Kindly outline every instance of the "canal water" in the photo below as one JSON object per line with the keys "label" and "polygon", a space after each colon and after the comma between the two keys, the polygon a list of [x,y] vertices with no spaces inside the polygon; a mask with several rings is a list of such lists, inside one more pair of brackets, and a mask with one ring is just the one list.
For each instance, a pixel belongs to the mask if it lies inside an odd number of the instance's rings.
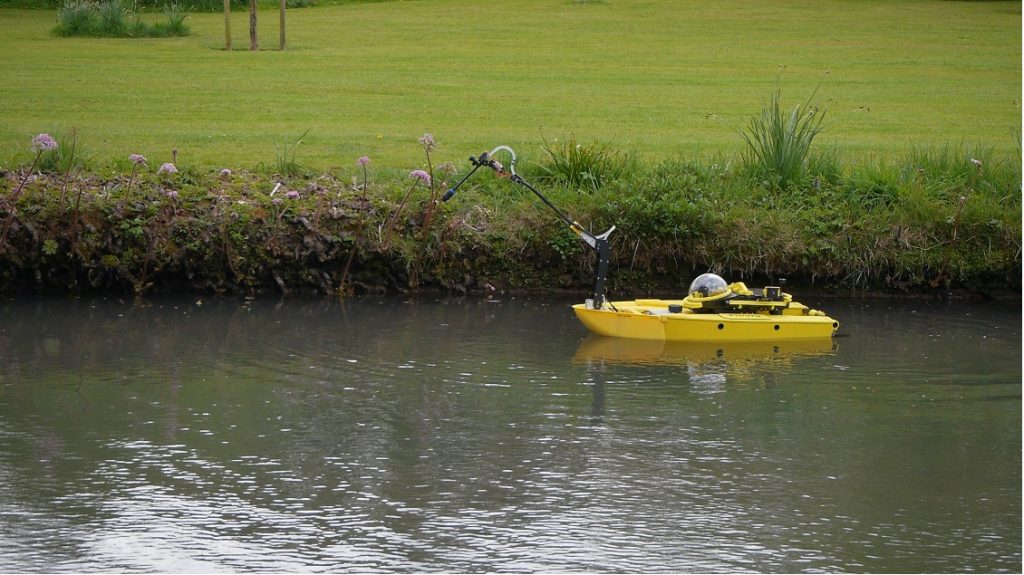
{"label": "canal water", "polygon": [[243,301],[234,299],[0,299],[0,572],[320,572],[411,572],[1021,572],[1021,304],[868,300],[812,301],[842,321],[841,336],[822,343],[770,346],[670,346],[589,338],[565,302],[536,299],[300,299]]}

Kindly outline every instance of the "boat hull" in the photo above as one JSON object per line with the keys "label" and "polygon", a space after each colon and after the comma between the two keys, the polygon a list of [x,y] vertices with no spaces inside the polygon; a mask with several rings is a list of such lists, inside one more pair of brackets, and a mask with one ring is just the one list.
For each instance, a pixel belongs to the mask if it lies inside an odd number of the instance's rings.
{"label": "boat hull", "polygon": [[698,313],[688,309],[673,313],[669,311],[669,306],[682,301],[654,300],[615,301],[602,309],[588,309],[584,303],[572,306],[579,320],[593,333],[604,336],[635,339],[674,341],[765,341],[824,339],[832,337],[838,328],[838,321],[795,302],[780,313],[757,312],[737,313]]}

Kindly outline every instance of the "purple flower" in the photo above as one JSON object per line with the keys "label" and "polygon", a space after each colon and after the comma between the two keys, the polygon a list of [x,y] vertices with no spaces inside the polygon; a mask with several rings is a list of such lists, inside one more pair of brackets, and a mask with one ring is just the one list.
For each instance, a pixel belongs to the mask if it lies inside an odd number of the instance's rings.
{"label": "purple flower", "polygon": [[418,141],[422,145],[426,148],[431,149],[435,147],[435,141],[432,135],[427,133],[420,137]]}
{"label": "purple flower", "polygon": [[231,176],[233,172],[229,169],[225,168],[219,171],[221,176]]}
{"label": "purple flower", "polygon": [[370,163],[370,158],[366,155],[362,156],[357,160],[357,164],[364,167]]}
{"label": "purple flower", "polygon": [[177,199],[179,194],[177,190],[170,190],[172,191],[168,191],[166,195],[170,199]]}
{"label": "purple flower", "polygon": [[280,205],[283,201],[282,198],[278,197],[272,199],[272,204],[276,205]]}
{"label": "purple flower", "polygon": [[300,197],[300,193],[296,190],[291,190],[286,193],[286,197],[289,199],[297,199]]}
{"label": "purple flower", "polygon": [[428,184],[431,182],[431,178],[430,174],[423,170],[415,170],[409,173],[409,177],[416,178]]}
{"label": "purple flower", "polygon": [[130,154],[129,159],[132,163],[136,165],[143,164],[147,164],[147,159],[143,156],[141,154],[137,154],[133,153],[134,154]]}
{"label": "purple flower", "polygon": [[170,174],[177,173],[178,170],[173,163],[163,163],[158,170],[158,173],[166,173]]}
{"label": "purple flower", "polygon": [[32,143],[32,147],[33,151],[40,152],[57,149],[58,145],[55,139],[47,133],[42,133],[33,138]]}

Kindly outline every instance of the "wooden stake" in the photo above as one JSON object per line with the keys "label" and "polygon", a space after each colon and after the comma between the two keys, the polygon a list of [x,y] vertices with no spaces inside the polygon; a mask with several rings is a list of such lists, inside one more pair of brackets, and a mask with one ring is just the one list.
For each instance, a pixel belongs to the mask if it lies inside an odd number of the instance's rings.
{"label": "wooden stake", "polygon": [[284,51],[286,48],[286,0],[280,0],[280,50]]}
{"label": "wooden stake", "polygon": [[230,0],[224,0],[223,3],[225,23],[225,51],[232,51],[232,46],[230,26]]}
{"label": "wooden stake", "polygon": [[249,5],[250,19],[249,17],[250,25],[249,24],[250,31],[250,51],[258,51],[257,32],[257,0],[250,0]]}

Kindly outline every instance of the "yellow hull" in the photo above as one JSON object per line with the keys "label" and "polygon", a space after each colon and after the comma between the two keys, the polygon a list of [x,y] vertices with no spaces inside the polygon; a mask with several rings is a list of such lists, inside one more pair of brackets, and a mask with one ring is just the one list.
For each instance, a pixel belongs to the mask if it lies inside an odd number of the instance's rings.
{"label": "yellow hull", "polygon": [[649,340],[680,341],[772,341],[831,338],[838,328],[838,321],[793,301],[781,313],[771,314],[767,310],[742,313],[701,313],[685,308],[676,312],[669,312],[669,305],[682,305],[682,300],[666,300],[650,299],[612,302],[601,309],[587,309],[586,304],[575,304],[573,308],[577,316],[588,329],[595,334],[612,337]]}

